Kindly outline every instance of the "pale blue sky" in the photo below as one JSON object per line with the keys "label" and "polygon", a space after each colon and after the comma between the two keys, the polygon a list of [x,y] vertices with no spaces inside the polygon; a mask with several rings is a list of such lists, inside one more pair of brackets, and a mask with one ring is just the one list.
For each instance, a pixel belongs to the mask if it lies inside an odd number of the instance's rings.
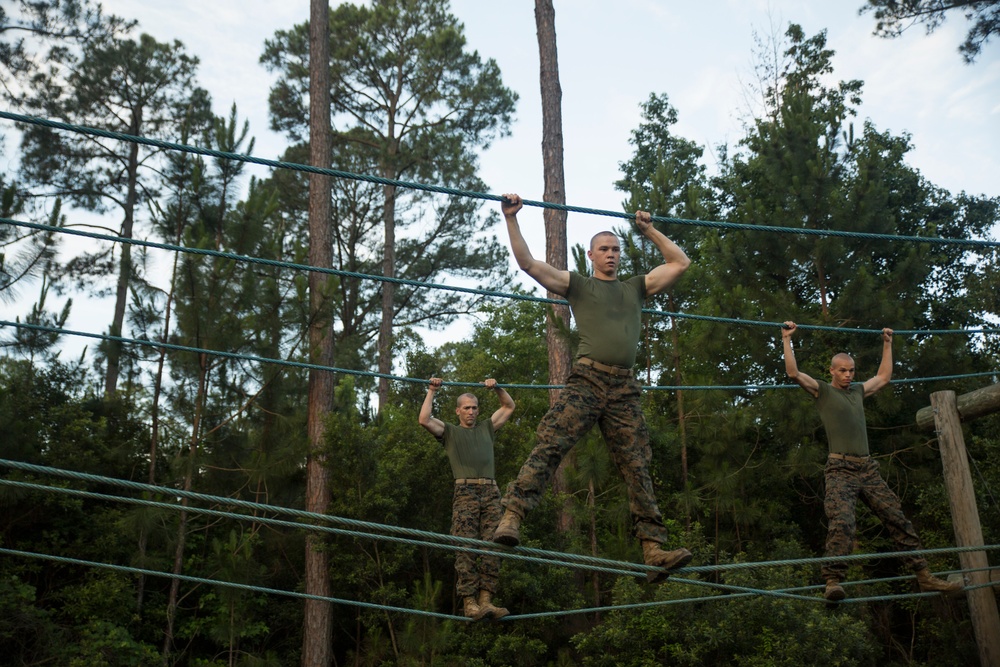
{"label": "pale blue sky", "polygon": [[[611,185],[619,177],[618,163],[630,157],[629,134],[639,121],[639,105],[651,93],[667,93],[680,115],[675,132],[706,147],[710,165],[714,147],[725,142],[734,143],[742,137],[741,121],[749,112],[747,84],[753,80],[754,34],[782,33],[790,21],[802,25],[808,36],[827,29],[837,79],[862,79],[865,85],[858,123],[870,118],[880,130],[912,133],[915,148],[909,159],[931,181],[954,192],[1000,194],[1000,43],[989,43],[976,65],[965,65],[957,51],[967,25],[957,13],[930,37],[918,26],[894,41],[873,37],[873,17],[857,13],[863,0],[820,2],[800,0],[713,0],[695,3],[676,0],[556,0],[555,5],[563,105],[567,197],[571,204],[618,211],[622,197]],[[256,154],[276,158],[285,142],[268,131],[267,94],[272,77],[257,63],[264,41],[276,31],[308,19],[308,1],[233,0],[152,2],[148,0],[104,0],[107,10],[139,19],[141,28],[161,40],[178,38],[201,59],[200,81],[212,94],[220,115],[235,100],[257,138]],[[481,174],[493,192],[516,190],[529,199],[541,199],[541,120],[533,1],[487,3],[480,0],[453,0],[453,12],[465,25],[469,47],[498,61],[506,84],[521,95],[511,137],[499,141],[481,156]]]}
{"label": "pale blue sky", "polygon": [[[911,134],[914,147],[908,161],[934,183],[951,191],[1000,196],[1000,42],[989,43],[975,65],[966,65],[956,50],[968,27],[957,13],[929,37],[917,26],[895,41],[873,37],[873,17],[857,13],[863,0],[824,2],[800,0],[708,0],[701,2],[671,0],[555,0],[563,111],[567,196],[569,204],[620,211],[622,196],[612,185],[619,176],[618,163],[630,157],[629,135],[639,121],[639,105],[651,93],[667,93],[680,118],[674,132],[705,147],[709,167],[718,144],[738,142],[752,100],[746,84],[753,80],[754,35],[781,34],[790,22],[800,23],[808,36],[827,29],[828,47],[834,50],[835,79],[861,79],[865,84],[857,126],[869,118],[880,130]],[[308,18],[308,2],[261,0],[102,0],[107,11],[139,20],[141,29],[161,41],[178,39],[201,60],[199,82],[211,92],[217,114],[225,114],[234,100],[258,141],[254,154],[275,159],[284,150],[285,140],[268,130],[267,97],[273,77],[257,63],[266,38]],[[465,25],[469,47],[498,62],[506,84],[521,95],[511,136],[499,141],[481,156],[481,175],[492,192],[517,191],[527,199],[542,199],[541,128],[537,43],[532,1],[452,0],[453,12]],[[110,306],[78,307],[68,327],[102,331],[110,319]],[[610,225],[608,219],[572,214],[568,226],[571,245]],[[540,211],[530,210],[520,215],[530,245],[539,256],[544,253]],[[24,293],[34,299],[34,288]]]}

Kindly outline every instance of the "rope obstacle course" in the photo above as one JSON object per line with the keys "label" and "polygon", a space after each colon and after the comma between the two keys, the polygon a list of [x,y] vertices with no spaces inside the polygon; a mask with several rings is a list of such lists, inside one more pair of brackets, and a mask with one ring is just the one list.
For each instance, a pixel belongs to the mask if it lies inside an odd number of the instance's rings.
{"label": "rope obstacle course", "polygon": [[[502,558],[533,564],[566,567],[620,576],[643,578],[655,568],[642,564],[526,547],[503,547],[490,542],[259,503],[8,460],[0,459],[0,466],[31,475],[54,477],[93,484],[101,484],[143,493],[174,498],[176,502],[153,501],[145,498],[116,495],[1,477],[0,486],[38,492],[163,509],[287,528],[317,531],[321,533],[447,550],[496,555]],[[1000,550],[1000,544],[849,555],[840,557],[821,557],[683,567],[673,570],[665,585],[681,585],[709,591],[707,595],[660,601],[511,615],[503,621],[643,608],[686,603],[730,600],[755,596],[762,596],[814,604],[831,604],[819,596],[803,594],[822,591],[822,585],[773,589],[754,588],[682,576],[780,567],[813,565],[834,560],[850,562],[907,555],[933,555]],[[194,583],[214,585],[267,594],[319,600],[350,606],[454,620],[469,621],[467,617],[360,601],[325,597],[222,580],[191,576],[5,548],[0,548],[0,554],[110,570],[131,574],[180,579]],[[835,604],[854,604],[905,599],[938,597],[939,593],[898,593],[849,598]],[[299,521],[180,504],[182,499],[275,515],[286,515]],[[843,582],[845,587],[912,580],[911,575]],[[974,570],[951,570],[936,574],[965,574]],[[964,588],[970,590],[992,586],[988,583]]]}
{"label": "rope obstacle course", "polygon": [[[197,514],[319,531],[324,533],[476,553],[499,554],[502,558],[584,569],[617,575],[645,577],[651,566],[523,547],[509,548],[486,542],[226,498],[2,460],[0,466],[38,475],[49,475],[152,493],[275,514],[292,515],[298,522],[146,500],[0,478],[0,485],[38,492],[56,493],[168,509],[178,509]],[[782,566],[799,566],[833,560],[852,561],[917,553],[923,555],[999,550],[1000,544],[981,547],[951,548],[791,560],[688,567],[675,569],[667,583],[708,589],[725,594],[646,603],[508,616],[505,621],[565,614],[575,614],[755,596],[766,596],[804,602],[830,604],[820,597],[801,594],[822,589],[822,585],[781,589],[757,589],[677,576]],[[501,201],[501,196],[253,157],[90,128],[0,111],[0,117],[8,120],[211,157],[427,191],[446,195]],[[211,256],[296,270],[533,302],[565,304],[564,300],[430,283],[323,268],[225,252],[160,243],[0,218],[0,224],[164,250]],[[0,548],[2,554],[188,581],[243,589],[262,593],[319,599],[340,604],[465,621],[466,617],[305,594],[50,555]],[[5,326],[266,363],[425,384],[428,380],[316,365],[292,360],[267,358],[160,342],[0,320],[0,327]],[[1000,248],[1000,242],[794,228],[653,216],[655,222],[736,230],[938,244],[953,244],[981,248]],[[781,327],[779,323],[643,309],[646,314],[758,327]],[[646,386],[646,390],[758,390],[796,388],[795,384],[768,385],[684,386]],[[595,215],[631,219],[627,213],[525,200],[524,205]],[[1000,328],[895,331],[901,335],[997,334]],[[1000,371],[895,380],[899,384],[996,376]],[[938,596],[935,592],[849,598],[837,604]],[[801,324],[799,328],[868,334],[881,331]],[[843,585],[860,585],[903,580],[911,577],[892,577],[848,582]],[[561,386],[502,384],[504,388],[549,389]],[[445,382],[444,386],[469,387],[479,383]],[[957,570],[940,574],[964,574],[969,571]]]}

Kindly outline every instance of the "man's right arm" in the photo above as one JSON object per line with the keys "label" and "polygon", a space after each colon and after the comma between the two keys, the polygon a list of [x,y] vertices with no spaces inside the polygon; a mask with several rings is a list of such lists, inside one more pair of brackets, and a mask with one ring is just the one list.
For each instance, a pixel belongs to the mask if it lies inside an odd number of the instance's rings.
{"label": "man's right arm", "polygon": [[793,348],[791,342],[792,335],[797,328],[797,326],[794,322],[786,321],[782,329],[782,338],[783,352],[786,374],[794,381],[813,396],[817,398],[819,391],[819,386],[817,381],[810,376],[798,370]]}
{"label": "man's right arm", "polygon": [[434,396],[436,392],[442,385],[442,380],[439,378],[431,378],[427,393],[421,407],[418,419],[418,423],[433,435],[439,438],[444,434],[445,427],[444,422],[432,416]]}
{"label": "man's right arm", "polygon": [[568,271],[557,269],[548,264],[533,257],[521,233],[516,215],[523,205],[521,198],[516,194],[503,194],[504,199],[501,203],[501,207],[506,223],[512,252],[520,268],[533,278],[548,291],[565,297],[569,288],[570,276]]}

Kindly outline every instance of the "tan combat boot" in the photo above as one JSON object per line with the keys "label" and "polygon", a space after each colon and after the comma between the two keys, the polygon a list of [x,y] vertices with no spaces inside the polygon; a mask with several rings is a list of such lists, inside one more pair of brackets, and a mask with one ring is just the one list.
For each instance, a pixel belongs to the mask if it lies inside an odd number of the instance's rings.
{"label": "tan combat boot", "polygon": [[692,553],[684,548],[671,551],[666,551],[661,548],[660,543],[653,540],[641,540],[644,562],[648,566],[663,568],[661,572],[647,572],[647,583],[657,583],[663,581],[669,576],[669,570],[682,567],[692,560]]}
{"label": "tan combat boot", "polygon": [[492,541],[506,546],[515,547],[519,545],[519,529],[522,516],[510,509],[506,509],[502,518],[493,534]]}
{"label": "tan combat boot", "polygon": [[480,621],[485,615],[484,611],[477,602],[475,596],[468,596],[464,598],[463,603],[464,607],[463,612],[465,616],[473,621]]}
{"label": "tan combat boot", "polygon": [[491,618],[494,620],[498,620],[508,615],[509,611],[505,608],[493,605],[491,592],[484,589],[479,591],[478,606],[482,610],[484,618]]}
{"label": "tan combat boot", "polygon": [[840,584],[839,578],[831,577],[826,579],[826,584],[824,592],[824,597],[827,601],[834,602],[840,601],[846,598],[846,593],[844,589]]}
{"label": "tan combat boot", "polygon": [[955,593],[963,589],[962,583],[956,582],[952,582],[938,578],[932,575],[928,568],[924,568],[915,573],[919,586],[920,592],[930,592]]}

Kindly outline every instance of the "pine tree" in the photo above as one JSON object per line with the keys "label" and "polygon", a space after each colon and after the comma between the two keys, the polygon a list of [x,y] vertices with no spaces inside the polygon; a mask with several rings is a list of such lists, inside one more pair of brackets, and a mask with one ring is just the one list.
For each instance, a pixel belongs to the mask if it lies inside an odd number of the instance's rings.
{"label": "pine tree", "polygon": [[[506,133],[517,96],[503,86],[497,65],[467,50],[461,24],[448,11],[447,1],[378,0],[366,8],[344,3],[331,13],[331,64],[334,147],[351,143],[367,156],[368,171],[389,179],[408,179],[474,190],[484,186],[474,174],[477,162],[472,150],[488,146],[494,137]],[[468,242],[483,228],[477,214],[479,205],[453,198],[441,202],[421,193],[399,192],[394,184],[382,187],[382,276],[427,280],[442,272],[484,279],[495,270],[497,251],[492,242]],[[272,124],[295,138],[302,138],[307,117],[305,103],[307,26],[301,24],[288,31],[280,31],[268,42],[261,62],[282,75],[271,93]],[[391,374],[393,327],[418,322],[440,327],[454,316],[458,300],[415,293],[387,282],[382,284],[377,356],[379,373]],[[378,391],[380,409],[389,398],[389,381],[381,378]],[[412,236],[397,234],[409,228]],[[447,258],[448,264],[434,264]]]}

